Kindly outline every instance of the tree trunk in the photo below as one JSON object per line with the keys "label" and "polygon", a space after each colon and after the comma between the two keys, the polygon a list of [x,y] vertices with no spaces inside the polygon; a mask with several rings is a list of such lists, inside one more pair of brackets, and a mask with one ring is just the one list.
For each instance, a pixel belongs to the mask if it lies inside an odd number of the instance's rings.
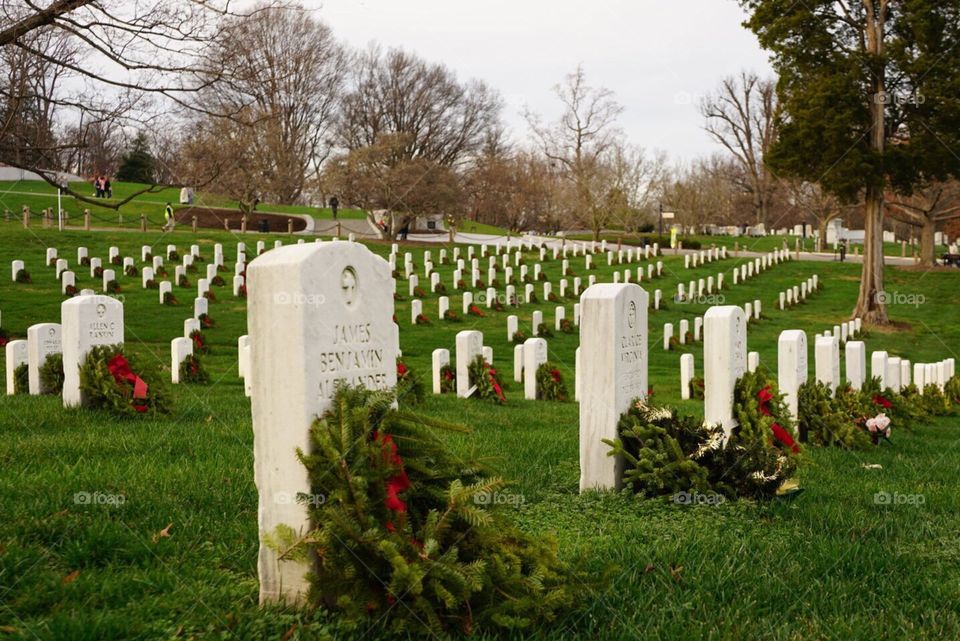
{"label": "tree trunk", "polygon": [[935,236],[936,224],[929,216],[924,216],[920,239],[921,247],[921,264],[925,266],[932,267],[936,266],[936,257]]}
{"label": "tree trunk", "polygon": [[[881,325],[889,322],[885,306],[883,236],[884,204],[883,188],[878,179],[869,180],[865,195],[865,227],[864,254],[860,292],[853,314],[867,323]],[[883,0],[878,8],[871,2],[865,2],[866,14],[865,34],[867,53],[876,61],[871,71],[870,114],[872,127],[870,145],[875,154],[882,160],[885,149],[886,134],[885,111],[886,107],[885,70],[883,66],[884,43],[887,2]]]}
{"label": "tree trunk", "polygon": [[852,317],[859,317],[869,324],[881,325],[889,322],[885,305],[883,237],[883,193],[879,187],[869,187],[866,192],[865,215],[865,232],[863,266],[858,300]]}

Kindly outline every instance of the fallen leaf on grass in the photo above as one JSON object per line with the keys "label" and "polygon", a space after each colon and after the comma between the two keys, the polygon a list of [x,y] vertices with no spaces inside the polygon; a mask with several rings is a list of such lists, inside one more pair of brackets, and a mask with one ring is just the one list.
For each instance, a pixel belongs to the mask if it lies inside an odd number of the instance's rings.
{"label": "fallen leaf on grass", "polygon": [[881,464],[873,464],[863,463],[862,462],[861,467],[865,469],[883,469]]}
{"label": "fallen leaf on grass", "polygon": [[684,567],[682,566],[675,566],[671,565],[669,569],[672,577],[677,583],[681,583],[682,581],[681,575],[683,571]]}
{"label": "fallen leaf on grass", "polygon": [[170,538],[170,530],[173,524],[171,521],[167,526],[157,533],[153,535],[152,540],[155,545],[161,538]]}
{"label": "fallen leaf on grass", "polygon": [[65,576],[62,580],[62,585],[67,585],[71,583],[77,579],[80,573],[79,569],[74,571]]}
{"label": "fallen leaf on grass", "polygon": [[17,631],[15,627],[11,626],[0,626],[0,633],[9,634],[13,634]]}
{"label": "fallen leaf on grass", "polygon": [[290,627],[282,637],[283,641],[287,641],[291,638],[298,628],[298,624],[295,624]]}
{"label": "fallen leaf on grass", "polygon": [[649,563],[645,566],[644,571],[644,573],[648,574],[654,571],[656,569],[655,568],[654,564],[650,563]]}

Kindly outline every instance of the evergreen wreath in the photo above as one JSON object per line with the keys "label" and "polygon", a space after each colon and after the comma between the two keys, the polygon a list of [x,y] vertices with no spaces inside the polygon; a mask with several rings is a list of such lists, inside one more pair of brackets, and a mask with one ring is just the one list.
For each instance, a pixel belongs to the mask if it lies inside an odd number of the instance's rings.
{"label": "evergreen wreath", "polygon": [[312,496],[301,497],[316,528],[301,536],[288,527],[278,527],[269,542],[285,558],[313,562],[311,599],[314,604],[339,613],[349,625],[380,626],[389,634],[468,634],[499,629],[537,629],[574,606],[575,589],[572,576],[583,572],[560,561],[552,538],[525,534],[516,528],[491,498],[506,488],[504,480],[487,474],[478,463],[456,457],[436,434],[442,431],[467,433],[467,428],[392,409],[392,394],[340,386],[328,411],[314,423],[310,433],[312,453],[297,452],[308,471]]}
{"label": "evergreen wreath", "polygon": [[126,276],[132,277],[135,276],[139,276],[139,271],[134,265],[130,265],[126,267],[124,272]]}
{"label": "evergreen wreath", "polygon": [[449,364],[444,364],[440,370],[440,386],[441,394],[455,393],[456,389],[456,370]]}
{"label": "evergreen wreath", "polygon": [[203,297],[212,303],[217,303],[217,298],[213,290],[208,290],[204,292]]}
{"label": "evergreen wreath", "polygon": [[226,285],[226,283],[222,276],[218,275],[213,276],[215,277],[210,281],[211,286],[215,286],[222,287]]}
{"label": "evergreen wreath", "polygon": [[58,395],[62,393],[64,378],[63,358],[61,353],[54,353],[47,356],[44,362],[39,369],[39,377],[42,394]]}
{"label": "evergreen wreath", "polygon": [[448,290],[444,284],[438,282],[435,289],[435,293],[439,295],[443,295],[447,293]]}
{"label": "evergreen wreath", "polygon": [[753,430],[737,425],[727,439],[722,427],[705,424],[699,417],[679,415],[675,409],[658,407],[638,399],[621,418],[618,429],[619,439],[603,441],[612,447],[610,454],[622,456],[625,462],[624,483],[636,493],[648,496],[673,496],[680,492],[714,492],[729,498],[771,499],[795,471],[796,463],[792,453],[770,445],[766,436],[758,439],[752,437]]}
{"label": "evergreen wreath", "polygon": [[415,298],[422,299],[428,297],[425,291],[422,287],[418,286],[414,288],[414,294],[413,294]]}
{"label": "evergreen wreath", "polygon": [[76,286],[72,285],[68,285],[64,290],[64,296],[71,298],[77,295],[79,290]]}
{"label": "evergreen wreath", "polygon": [[0,347],[5,347],[7,343],[12,339],[8,331],[4,328],[0,327]]}
{"label": "evergreen wreath", "polygon": [[565,402],[569,400],[569,396],[562,373],[557,365],[548,361],[539,366],[536,373],[536,394],[538,399]]}
{"label": "evergreen wreath", "polygon": [[540,323],[537,329],[537,337],[548,338],[553,337],[553,332],[546,323]]}
{"label": "evergreen wreath", "polygon": [[798,392],[798,430],[801,440],[816,446],[839,447],[850,449],[862,449],[870,445],[871,440],[864,428],[865,418],[869,410],[863,406],[861,395],[848,387],[838,388],[835,399],[829,387],[819,381],[810,380],[800,386]]}
{"label": "evergreen wreath", "polygon": [[188,279],[185,274],[181,274],[178,280],[178,286],[182,288],[190,288],[190,283]]}
{"label": "evergreen wreath", "polygon": [[504,385],[500,378],[498,372],[481,356],[476,357],[475,361],[469,365],[468,372],[470,385],[476,387],[474,397],[483,400],[489,400],[499,404],[505,404]]}
{"label": "evergreen wreath", "polygon": [[145,288],[148,289],[158,289],[159,285],[155,279],[148,279],[145,284]]}
{"label": "evergreen wreath", "polygon": [[121,292],[121,288],[119,284],[116,280],[112,280],[107,283],[105,288],[105,292],[109,294],[116,294]]}
{"label": "evergreen wreath", "polygon": [[122,258],[119,254],[114,256],[113,256],[110,262],[113,265],[121,265],[122,263]]}
{"label": "evergreen wreath", "polygon": [[397,387],[396,394],[397,400],[406,404],[417,405],[423,402],[425,395],[425,388],[421,378],[417,375],[415,371],[398,358],[396,363],[397,371]]}
{"label": "evergreen wreath", "polygon": [[468,315],[476,316],[481,318],[486,316],[484,312],[476,305],[470,305],[468,308]]}
{"label": "evergreen wreath", "polygon": [[94,277],[98,279],[102,278],[103,273],[104,269],[100,266],[98,266],[94,268]]}
{"label": "evergreen wreath", "polygon": [[16,367],[13,372],[14,394],[27,394],[29,391],[29,378],[28,363],[22,363]]}
{"label": "evergreen wreath", "polygon": [[570,334],[575,333],[576,329],[572,322],[568,319],[565,318],[560,321],[560,331],[566,334]]}
{"label": "evergreen wreath", "polygon": [[167,258],[170,261],[179,261],[181,257],[179,253],[175,250],[173,250],[168,253]]}
{"label": "evergreen wreath", "polygon": [[200,314],[197,319],[199,321],[201,328],[206,329],[212,328],[216,326],[215,321],[207,314]]}
{"label": "evergreen wreath", "polygon": [[430,325],[431,323],[430,319],[426,315],[421,313],[415,319],[415,325]]}
{"label": "evergreen wreath", "polygon": [[960,405],[960,376],[955,375],[946,383],[944,390],[945,396],[956,405]]}
{"label": "evergreen wreath", "polygon": [[178,301],[172,292],[165,292],[163,296],[163,304],[166,306],[175,306],[179,305]]}
{"label": "evergreen wreath", "polygon": [[198,384],[205,385],[210,383],[210,375],[203,366],[199,356],[195,354],[189,354],[181,363],[179,369],[179,379],[180,383]]}
{"label": "evergreen wreath", "polygon": [[444,320],[457,323],[462,322],[462,320],[458,314],[452,310],[449,309],[444,312]]}
{"label": "evergreen wreath", "polygon": [[118,416],[133,416],[150,413],[168,413],[171,407],[166,390],[160,383],[162,378],[154,367],[149,372],[127,358],[121,345],[92,347],[80,367],[80,387],[83,407],[90,409],[106,410]]}
{"label": "evergreen wreath", "polygon": [[16,272],[15,282],[19,284],[28,284],[32,283],[32,279],[29,273],[26,269],[21,269]]}
{"label": "evergreen wreath", "polygon": [[522,330],[519,329],[514,332],[512,340],[513,344],[522,344],[526,341],[528,337]]}
{"label": "evergreen wreath", "polygon": [[193,330],[189,336],[193,344],[193,350],[194,354],[199,354],[208,355],[210,352],[210,348],[202,331],[198,330]]}

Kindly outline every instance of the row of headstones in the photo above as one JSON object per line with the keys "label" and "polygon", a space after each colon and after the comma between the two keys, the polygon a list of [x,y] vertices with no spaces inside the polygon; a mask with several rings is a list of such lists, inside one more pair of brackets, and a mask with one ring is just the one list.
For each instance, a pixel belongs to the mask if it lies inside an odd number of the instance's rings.
{"label": "row of headstones", "polygon": [[[629,247],[625,250],[619,248],[616,253],[607,249],[607,241],[600,241],[600,252],[607,255],[608,265],[630,263],[640,259],[641,253],[646,260],[659,255],[659,244],[641,248]],[[509,255],[513,249],[515,265],[519,266],[524,245],[528,251],[533,249],[533,240],[513,245],[509,242],[505,244],[498,243],[494,247],[495,255],[490,255],[489,244],[481,244],[479,258],[490,257],[489,266],[494,267],[496,263],[496,256],[501,256],[501,251],[506,250],[502,255],[502,266],[506,269],[509,265]],[[580,255],[586,258],[585,267],[590,270],[592,263],[592,256],[597,253],[597,242],[590,242],[589,254],[585,243],[576,243],[552,248],[552,260],[566,259],[572,246],[572,256]],[[424,274],[429,277],[433,267],[433,257],[432,250],[425,250],[423,254]],[[466,249],[466,260],[470,260],[472,269],[479,270],[479,263],[474,245],[469,245]],[[396,271],[400,245],[393,243],[388,260],[392,271]],[[409,279],[413,269],[413,254],[407,251],[404,255],[404,277]],[[461,249],[455,246],[452,251],[452,260],[460,271],[464,271],[465,263],[461,257]],[[447,249],[439,249],[439,264],[445,264],[448,256]],[[542,245],[539,249],[539,261],[544,262],[547,258],[547,248]],[[564,261],[564,274],[570,263]]]}
{"label": "row of headstones", "polygon": [[[514,266],[507,265],[509,256],[505,253],[503,257],[504,284],[513,285],[524,283],[529,280],[541,281],[543,270],[541,263],[535,263],[530,270],[526,264],[517,264],[518,278],[514,279]],[[654,265],[648,265],[645,272],[642,266],[636,268],[636,282],[643,282],[645,273],[648,280],[661,275],[663,270],[663,261],[658,261],[654,270]],[[431,292],[436,292],[441,282],[441,274],[435,270],[433,263],[428,261],[424,266],[424,278],[429,279]],[[465,280],[466,265],[463,259],[458,259],[451,276],[453,289],[460,289],[460,282]],[[412,262],[406,262],[404,270],[404,277],[408,282],[408,286],[411,292],[420,285],[420,277],[414,273],[414,266]],[[472,258],[469,283],[472,288],[476,289],[483,278],[478,258]],[[499,281],[496,257],[490,256],[487,272],[487,284]],[[563,277],[560,281],[561,285],[571,273],[568,259],[563,259],[561,272]],[[623,269],[622,274],[623,282],[631,282],[634,273],[629,269]],[[613,277],[616,283],[621,277],[621,272],[617,271]],[[587,255],[587,270],[591,269],[590,262],[590,255]],[[522,255],[516,253],[517,262]],[[574,282],[579,282],[580,278],[574,278]],[[407,252],[406,257],[412,257]]]}
{"label": "row of headstones", "polygon": [[[735,267],[732,273],[732,285],[737,285],[759,274],[775,265],[791,259],[789,253],[785,250],[776,250]],[[694,302],[714,293],[714,281],[716,285],[716,291],[722,291],[724,286],[724,273],[717,273],[716,282],[713,276],[690,281],[686,286],[682,283],[678,283],[675,302]]]}
{"label": "row of headstones", "polygon": [[808,294],[812,294],[818,290],[819,286],[819,279],[818,275],[814,275],[798,285],[793,286],[784,291],[779,293],[779,309],[784,310],[794,305],[806,300]]}
{"label": "row of headstones", "polygon": [[27,339],[10,341],[5,347],[6,383],[7,394],[15,394],[14,372],[22,363],[28,366],[29,394],[39,394],[43,392],[39,376],[40,369],[48,357],[58,353],[62,355],[64,375],[62,399],[65,407],[78,406],[81,402],[79,369],[88,352],[95,346],[124,344],[124,325],[123,304],[115,298],[97,294],[90,290],[84,290],[81,294],[62,303],[60,323],[40,323],[30,326],[27,331]]}
{"label": "row of headstones", "polygon": [[727,250],[725,246],[720,248],[714,248],[707,250],[702,250],[696,253],[689,254],[685,254],[684,259],[684,269],[696,268],[715,261],[727,258]]}
{"label": "row of headstones", "polygon": [[[694,354],[681,354],[680,365],[680,380],[681,398],[685,400],[691,398],[692,392],[691,388],[692,382],[695,377],[695,361]],[[861,330],[861,319],[857,318],[844,323],[842,326],[835,326],[835,333],[827,335],[836,337],[837,345],[840,346],[847,342],[848,338],[854,338]],[[818,370],[822,376],[822,382],[828,383],[832,380],[835,385],[838,378],[833,376],[832,362],[828,361],[832,353],[832,346],[829,351],[825,346],[820,356],[823,364]],[[789,343],[784,337],[795,337],[791,330],[781,334],[779,362],[791,361]],[[760,364],[759,352],[747,352],[747,371],[754,372]],[[794,384],[782,379],[781,385],[789,388]],[[780,369],[781,373],[793,370],[789,366],[786,370]],[[749,321],[749,312],[745,311],[744,316]],[[803,342],[806,346],[806,336],[804,333]],[[807,380],[804,374],[803,381]],[[862,380],[857,385],[862,385]]]}
{"label": "row of headstones", "polygon": [[[609,456],[603,441],[616,439],[618,421],[633,399],[644,399],[647,394],[647,325],[648,295],[637,285],[600,285],[586,291],[582,297],[581,338],[577,391],[580,402],[580,490],[620,487],[623,462]],[[721,426],[728,435],[735,425],[733,409],[735,384],[739,378],[759,365],[759,355],[747,352],[747,315],[739,306],[713,306],[704,314],[704,421]],[[797,413],[799,387],[807,378],[806,332],[789,329],[781,334],[778,347],[778,375],[780,388],[794,417]],[[832,335],[817,337],[815,345],[816,377],[835,390],[839,382],[840,339]],[[863,342],[847,342],[847,378],[856,389],[863,384],[866,374],[865,351]],[[886,355],[874,354],[875,374],[882,373],[885,385],[896,385],[904,369],[902,361],[879,363]],[[688,389],[693,375],[692,354],[682,359],[682,383]],[[945,361],[938,369],[941,382],[946,382],[952,374],[953,363]],[[853,321],[855,332],[859,330],[859,321]]]}
{"label": "row of headstones", "polygon": [[[481,356],[487,364],[493,365],[493,351],[491,347],[483,345],[483,333],[474,329],[458,332],[455,339],[455,356],[456,394],[458,398],[468,398],[476,392],[476,386],[469,383],[469,367]],[[523,344],[514,346],[514,381],[524,385],[524,398],[528,400],[537,400],[536,371],[547,360],[548,349],[546,340],[542,338],[528,338]],[[432,351],[432,389],[434,394],[441,394],[443,369],[451,364],[450,350],[443,348],[439,348]]]}

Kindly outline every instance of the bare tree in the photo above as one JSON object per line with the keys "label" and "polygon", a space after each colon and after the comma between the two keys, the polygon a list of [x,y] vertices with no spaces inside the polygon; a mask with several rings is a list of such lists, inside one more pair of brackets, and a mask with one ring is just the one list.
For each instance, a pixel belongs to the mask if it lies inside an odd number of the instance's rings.
{"label": "bare tree", "polygon": [[769,224],[770,208],[777,185],[777,179],[765,165],[764,160],[777,137],[778,102],[776,97],[775,84],[772,80],[761,79],[756,73],[744,71],[738,77],[729,77],[723,80],[717,92],[705,98],[700,105],[700,110],[706,121],[705,129],[716,141],[728,151],[737,162],[745,179],[744,186],[752,196],[755,223]]}
{"label": "bare tree", "polygon": [[[60,155],[69,157],[68,146],[83,144],[85,127],[94,123],[119,129],[129,123],[145,124],[159,108],[168,109],[170,105],[196,110],[195,95],[222,79],[222,74],[211,74],[209,65],[202,62],[208,46],[219,29],[221,20],[229,16],[248,16],[259,10],[234,12],[230,0],[168,0],[153,3],[123,2],[111,0],[0,0],[0,48],[19,50],[47,63],[44,79],[49,90],[45,98],[51,109],[61,111],[64,121],[77,122],[80,135],[42,149],[44,158]],[[156,189],[149,187],[118,201],[95,200],[84,194],[69,192],[79,200],[106,207],[118,208],[142,193]],[[10,162],[23,169],[35,171],[53,185],[57,182],[56,173],[36,162],[16,162]],[[59,53],[40,46],[39,34],[49,34],[56,41],[65,38],[72,45]],[[50,79],[68,73],[75,77],[68,87],[61,82],[58,91],[51,87]],[[5,103],[16,97],[3,96]]]}
{"label": "bare tree", "polygon": [[[237,168],[256,165],[255,174],[247,178],[257,183],[261,198],[287,204],[296,202],[301,198],[307,180],[316,176],[332,145],[331,128],[347,69],[347,55],[327,25],[310,17],[301,6],[278,8],[260,4],[252,17],[229,19],[217,37],[208,57],[212,81],[226,70],[223,80],[200,94],[204,112],[236,114],[230,121],[231,127],[251,127],[256,135],[248,137],[252,147],[245,151],[257,161],[237,164]],[[219,128],[218,117],[203,115],[201,126]],[[215,138],[208,153],[219,154]]]}
{"label": "bare tree", "polygon": [[528,111],[525,115],[533,135],[545,156],[560,167],[573,189],[572,215],[588,225],[597,239],[610,218],[609,201],[609,172],[604,172],[604,166],[621,133],[616,124],[617,120],[623,109],[609,89],[588,86],[583,68],[579,67],[560,85],[555,86],[554,91],[562,105],[563,111],[559,120],[551,124],[544,124],[539,116]]}
{"label": "bare tree", "polygon": [[938,225],[953,220],[960,219],[960,184],[955,181],[943,182],[933,181],[923,187],[917,189],[910,195],[893,195],[886,201],[891,217],[915,227],[919,227],[921,231],[921,264],[928,266],[936,266],[935,232]]}
{"label": "bare tree", "polygon": [[356,57],[351,85],[342,100],[342,114],[338,132],[341,146],[351,150],[378,145],[384,136],[402,136],[406,145],[394,151],[396,161],[419,158],[448,167],[456,166],[479,154],[491,140],[490,133],[497,131],[502,105],[499,95],[484,83],[477,81],[461,83],[451,71],[442,65],[429,63],[409,53],[395,49],[383,53],[379,48],[372,49]]}

